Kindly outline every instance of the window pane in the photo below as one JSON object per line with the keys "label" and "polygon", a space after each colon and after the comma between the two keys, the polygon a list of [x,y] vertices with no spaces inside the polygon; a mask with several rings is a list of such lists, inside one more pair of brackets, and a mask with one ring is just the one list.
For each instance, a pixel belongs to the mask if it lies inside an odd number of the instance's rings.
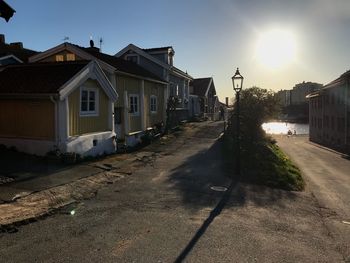
{"label": "window pane", "polygon": [[87,101],[88,96],[88,92],[86,91],[82,91],[82,93],[81,97],[82,95],[81,100],[83,101]]}
{"label": "window pane", "polygon": [[94,101],[90,101],[89,104],[89,111],[95,111],[95,102]]}
{"label": "window pane", "polygon": [[89,100],[91,101],[95,101],[95,92],[94,91],[90,91],[89,94]]}
{"label": "window pane", "polygon": [[81,104],[81,111],[87,111],[87,101],[82,101]]}

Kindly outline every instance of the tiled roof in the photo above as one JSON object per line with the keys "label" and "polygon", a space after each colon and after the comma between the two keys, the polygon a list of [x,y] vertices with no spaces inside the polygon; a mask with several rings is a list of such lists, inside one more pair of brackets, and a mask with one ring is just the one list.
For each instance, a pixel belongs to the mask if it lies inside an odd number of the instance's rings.
{"label": "tiled roof", "polygon": [[53,94],[58,93],[59,88],[69,80],[89,63],[88,61],[78,61],[80,62],[44,63],[22,64],[16,65],[12,65],[0,68],[0,94]]}
{"label": "tiled roof", "polygon": [[15,56],[24,62],[28,62],[28,58],[38,53],[37,51],[32,50],[24,48],[20,48],[13,45],[8,44],[4,43],[0,43],[0,57],[6,56],[11,54]]}
{"label": "tiled roof", "polygon": [[212,78],[198,78],[193,80],[194,94],[200,96],[205,96],[205,94],[208,88],[210,82]]}
{"label": "tiled roof", "polygon": [[140,66],[133,62],[124,60],[124,59],[113,56],[103,53],[99,52],[98,49],[94,48],[86,48],[78,46],[77,47],[99,59],[114,67],[119,71],[139,76],[156,80],[165,82],[166,81],[162,79]]}

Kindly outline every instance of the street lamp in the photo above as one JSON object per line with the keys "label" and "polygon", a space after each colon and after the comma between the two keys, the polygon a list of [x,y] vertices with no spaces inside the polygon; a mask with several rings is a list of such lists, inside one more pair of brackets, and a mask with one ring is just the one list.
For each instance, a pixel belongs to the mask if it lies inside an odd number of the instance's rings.
{"label": "street lamp", "polygon": [[236,118],[237,116],[236,123],[236,140],[237,144],[236,165],[236,175],[240,176],[240,136],[239,138],[240,132],[240,117],[239,119],[240,111],[240,93],[242,89],[243,83],[243,77],[240,73],[238,67],[235,73],[235,74],[232,78],[232,80],[233,88],[236,93]]}

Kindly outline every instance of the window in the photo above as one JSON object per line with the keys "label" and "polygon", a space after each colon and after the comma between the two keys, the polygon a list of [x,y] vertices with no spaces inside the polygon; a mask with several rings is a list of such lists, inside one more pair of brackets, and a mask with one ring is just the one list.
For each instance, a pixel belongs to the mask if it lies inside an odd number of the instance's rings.
{"label": "window", "polygon": [[66,60],[69,61],[75,61],[75,54],[71,53],[68,53],[66,56]]}
{"label": "window", "polygon": [[98,90],[94,88],[84,88],[84,86],[81,90],[80,103],[80,111],[81,115],[97,115],[98,113],[97,108],[98,110]]}
{"label": "window", "polygon": [[127,61],[130,61],[134,63],[138,64],[138,56],[136,55],[127,55],[126,58]]}
{"label": "window", "polygon": [[56,62],[60,62],[64,61],[64,59],[63,55],[57,55],[55,56]]}
{"label": "window", "polygon": [[129,95],[129,105],[130,111],[128,111],[134,115],[139,115],[139,96],[137,95],[131,95],[133,94]]}
{"label": "window", "polygon": [[157,111],[157,97],[155,95],[151,95],[150,100],[150,109],[151,113],[156,113]]}

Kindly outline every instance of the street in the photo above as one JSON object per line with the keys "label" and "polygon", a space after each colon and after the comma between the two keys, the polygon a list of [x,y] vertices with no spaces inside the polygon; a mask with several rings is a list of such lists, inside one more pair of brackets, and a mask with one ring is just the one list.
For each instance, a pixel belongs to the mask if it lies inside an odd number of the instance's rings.
{"label": "street", "polygon": [[[331,203],[321,204],[326,197],[322,198],[317,194],[326,188],[314,183],[309,171],[323,172],[318,160],[316,166],[309,170],[301,162],[292,144],[278,140],[283,150],[289,153],[305,174],[308,186],[306,192],[290,192],[261,186],[239,183],[230,179],[231,171],[223,160],[222,141],[218,139],[223,129],[223,122],[205,122],[186,125],[187,128],[175,135],[173,140],[165,143],[159,142],[142,149],[129,172],[125,169],[121,178],[98,190],[97,195],[70,205],[58,210],[51,215],[28,224],[19,226],[16,233],[0,233],[0,253],[2,262],[260,262],[349,262],[350,258],[346,245],[345,234],[349,233],[350,226],[342,223],[340,219],[349,221],[349,210],[341,212],[348,205],[349,191],[345,192],[334,190],[333,186],[329,186],[329,195],[338,196],[337,206],[331,207]],[[349,186],[349,179],[343,174],[338,179],[345,189]],[[100,161],[101,164],[113,165],[113,156]],[[217,191],[226,186],[227,192],[213,191],[212,186],[218,186]],[[337,155],[338,160],[344,161],[344,170],[350,162]],[[337,225],[342,225],[343,236],[338,231]],[[304,154],[308,154],[306,149],[296,146]],[[313,156],[307,160],[311,167],[311,160],[317,161]],[[304,141],[299,144],[313,148]],[[311,151],[309,156],[316,155],[318,151]],[[339,168],[339,161],[331,161]],[[338,223],[329,223],[336,218]]]}
{"label": "street", "polygon": [[339,243],[339,246],[349,257],[350,253],[350,173],[350,162],[349,157],[320,146],[309,141],[307,136],[276,136],[278,144],[286,154],[288,154],[301,170],[307,185],[307,189],[316,199],[322,209],[322,213],[327,224],[331,229],[334,236]]}

